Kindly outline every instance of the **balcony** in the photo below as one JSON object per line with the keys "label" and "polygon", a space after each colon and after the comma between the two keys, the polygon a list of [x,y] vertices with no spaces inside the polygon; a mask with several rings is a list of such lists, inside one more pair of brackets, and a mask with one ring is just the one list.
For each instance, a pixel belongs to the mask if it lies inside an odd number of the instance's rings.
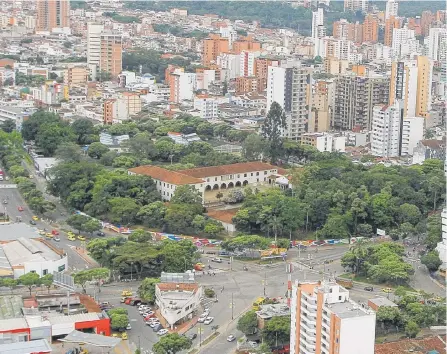
{"label": "balcony", "polygon": [[306,347],[300,343],[300,353],[309,354],[313,354],[315,353],[315,349],[313,348],[308,348]]}

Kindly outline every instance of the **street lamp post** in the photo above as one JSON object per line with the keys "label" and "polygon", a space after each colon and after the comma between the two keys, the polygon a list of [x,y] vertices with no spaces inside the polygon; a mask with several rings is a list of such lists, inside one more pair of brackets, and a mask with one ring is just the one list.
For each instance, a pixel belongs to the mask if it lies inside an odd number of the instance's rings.
{"label": "street lamp post", "polygon": [[133,279],[133,262],[131,262],[131,282]]}
{"label": "street lamp post", "polygon": [[233,321],[234,317],[234,305],[233,296],[233,292],[231,295],[231,318]]}

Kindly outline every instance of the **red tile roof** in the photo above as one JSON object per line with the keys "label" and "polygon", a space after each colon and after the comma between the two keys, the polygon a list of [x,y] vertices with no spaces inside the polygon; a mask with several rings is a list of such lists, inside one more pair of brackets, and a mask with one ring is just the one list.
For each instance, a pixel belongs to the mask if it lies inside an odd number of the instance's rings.
{"label": "red tile roof", "polygon": [[198,178],[203,178],[208,177],[225,175],[258,171],[269,170],[277,170],[278,166],[274,166],[267,163],[259,162],[246,162],[244,163],[238,163],[226,165],[209,167],[195,168],[177,171],[177,172]]}
{"label": "red tile roof", "polygon": [[195,292],[198,288],[198,284],[196,283],[159,283],[155,285],[161,290],[159,291],[174,291],[179,290]]}
{"label": "red tile roof", "polygon": [[130,172],[137,174],[149,176],[155,179],[172,184],[177,185],[182,185],[203,183],[204,181],[202,179],[196,178],[190,176],[176,171],[172,171],[156,166],[149,165],[145,165],[129,169]]}
{"label": "red tile roof", "polygon": [[380,344],[375,344],[375,354],[399,354],[403,353],[422,354],[426,354],[430,351],[435,350],[440,353],[445,353],[446,351],[445,336],[442,338],[438,336],[433,336],[420,339],[409,339],[399,340],[399,341]]}

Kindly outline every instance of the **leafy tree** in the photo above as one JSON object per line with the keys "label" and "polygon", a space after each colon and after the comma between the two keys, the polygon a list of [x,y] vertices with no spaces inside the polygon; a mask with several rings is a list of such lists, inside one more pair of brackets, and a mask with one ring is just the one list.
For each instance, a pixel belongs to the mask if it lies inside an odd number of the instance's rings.
{"label": "leafy tree", "polygon": [[214,290],[210,288],[206,288],[204,291],[205,296],[209,298],[211,298],[215,297],[215,292]]}
{"label": "leafy tree", "polygon": [[155,302],[155,285],[160,282],[160,278],[145,278],[141,283],[138,289],[138,293],[142,300],[146,301],[152,304],[156,303]]}
{"label": "leafy tree", "polygon": [[190,232],[194,232],[194,228],[192,227],[192,223],[194,219],[197,215],[201,215],[203,209],[201,205],[197,204],[170,204],[166,212],[165,217],[165,224],[167,229],[171,232],[175,233],[177,232],[186,234]]}
{"label": "leafy tree", "polygon": [[93,124],[90,120],[86,119],[77,119],[71,124],[71,128],[76,137],[76,141],[79,145],[88,144],[92,143],[94,140],[93,136],[95,133],[94,125]]}
{"label": "leafy tree", "polygon": [[264,139],[260,135],[256,134],[249,134],[242,144],[242,151],[243,155],[247,160],[251,161],[260,159],[266,150],[266,143]]}
{"label": "leafy tree", "polygon": [[404,203],[398,207],[398,220],[402,223],[408,222],[409,223],[414,226],[418,223],[421,217],[421,213],[418,207],[412,204],[406,203]]}
{"label": "leafy tree", "polygon": [[31,116],[30,118],[23,122],[21,133],[24,140],[35,140],[39,131],[41,130],[40,127],[45,124],[57,123],[61,122],[59,116],[53,113],[51,113],[41,110],[43,111],[38,111]]}
{"label": "leafy tree", "polygon": [[20,176],[24,177],[29,175],[26,170],[22,166],[18,165],[14,165],[9,168],[9,173],[13,178],[20,177]]}
{"label": "leafy tree", "polygon": [[407,336],[411,338],[415,338],[419,332],[420,330],[420,329],[416,322],[412,321],[408,321],[405,327],[405,332]]}
{"label": "leafy tree", "polygon": [[129,322],[129,320],[128,315],[124,314],[113,314],[111,317],[111,328],[115,330],[125,329]]}
{"label": "leafy tree", "polygon": [[141,243],[145,243],[152,239],[151,235],[147,232],[146,231],[141,229],[137,229],[128,236],[128,240],[134,242]]}
{"label": "leafy tree", "polygon": [[439,197],[444,189],[445,192],[445,178],[439,175],[434,175],[430,177],[429,177],[427,181],[427,186],[428,190],[432,193],[433,199],[433,210],[436,210],[438,203],[438,201]]}
{"label": "leafy tree", "polygon": [[143,159],[141,158],[151,159],[157,156],[157,150],[152,140],[150,135],[145,132],[144,133],[140,133],[129,139],[129,140],[125,141],[124,146],[128,148],[129,152],[134,156],[138,158]]}
{"label": "leafy tree", "polygon": [[40,126],[36,135],[35,140],[36,145],[42,152],[46,156],[51,156],[55,153],[56,149],[60,146],[62,142],[68,142],[74,140],[74,136],[71,130],[67,124],[60,122],[55,123],[45,123]]}
{"label": "leafy tree", "polygon": [[33,272],[29,272],[29,273],[24,274],[18,278],[18,282],[23,285],[27,287],[29,289],[30,297],[32,292],[32,288],[40,284],[40,278],[38,274]]}
{"label": "leafy tree", "polygon": [[273,346],[277,346],[279,343],[284,344],[289,342],[290,338],[290,327],[291,329],[290,320],[290,316],[277,316],[266,322],[265,326],[262,331],[263,338],[269,345]]}
{"label": "leafy tree", "polygon": [[277,102],[273,102],[262,127],[262,135],[267,141],[269,145],[269,152],[272,162],[275,163],[278,159],[281,154],[282,149],[283,141],[281,137],[282,130],[287,128],[286,119],[285,113],[282,108]]}
{"label": "leafy tree", "polygon": [[105,145],[99,142],[93,142],[93,143],[89,145],[87,153],[92,158],[100,159],[102,156],[108,152],[109,152],[109,148]]}
{"label": "leafy tree", "polygon": [[160,201],[157,201],[150,204],[143,206],[138,212],[136,216],[147,226],[153,228],[158,228],[162,227],[164,223],[164,219],[167,209],[164,203]]}
{"label": "leafy tree", "polygon": [[128,314],[128,310],[124,308],[120,307],[116,307],[107,311],[108,315],[111,316],[118,314],[123,315],[123,314],[126,315]]}
{"label": "leafy tree", "polygon": [[57,148],[55,152],[55,157],[59,159],[60,160],[67,162],[79,162],[81,159],[81,155],[79,146],[72,142],[62,142]]}
{"label": "leafy tree", "polygon": [[254,235],[242,235],[244,236],[239,236],[226,240],[221,243],[221,247],[225,250],[230,251],[234,251],[238,250],[241,251],[245,249],[249,249],[264,250],[268,248],[271,242],[266,238]]}
{"label": "leafy tree", "polygon": [[199,193],[193,186],[187,185],[182,185],[177,187],[174,193],[174,195],[171,199],[171,203],[176,204],[202,204],[202,198]]}
{"label": "leafy tree", "polygon": [[322,229],[318,233],[318,235],[327,238],[333,238],[338,239],[349,238],[350,234],[349,233],[347,221],[346,216],[340,215],[330,215]]}
{"label": "leafy tree", "polygon": [[124,224],[128,224],[134,221],[138,212],[140,208],[138,204],[131,198],[125,197],[118,197],[114,198],[110,198],[108,202],[110,206],[110,216],[113,222],[119,222]]}
{"label": "leafy tree", "polygon": [[257,328],[257,316],[255,312],[256,311],[248,311],[239,318],[237,325],[237,329],[244,333],[246,335],[253,334],[256,332]]}
{"label": "leafy tree", "polygon": [[83,270],[78,272],[74,274],[74,282],[82,287],[82,288],[85,294],[86,290],[86,286],[87,282],[94,281],[98,281],[102,279],[106,279],[109,275],[110,271],[106,268],[93,268],[91,269]]}
{"label": "leafy tree", "polygon": [[78,230],[79,235],[81,231],[85,231],[85,225],[90,219],[92,219],[87,216],[80,214],[73,214],[68,218],[66,219],[66,223],[76,230]]}
{"label": "leafy tree", "polygon": [[183,272],[189,269],[192,269],[194,264],[198,261],[197,247],[189,240],[174,241],[168,240],[164,240],[162,245],[163,263],[163,271],[170,273],[174,273]]}
{"label": "leafy tree", "polygon": [[46,275],[40,278],[40,284],[44,285],[48,290],[48,294],[50,290],[50,289],[53,284],[53,275],[51,274],[46,274]]}
{"label": "leafy tree", "polygon": [[18,280],[13,279],[9,278],[3,278],[1,282],[2,286],[7,287],[11,290],[11,294],[13,293],[13,289],[18,285]]}
{"label": "leafy tree", "polygon": [[170,333],[160,338],[158,342],[154,344],[152,349],[155,354],[174,354],[182,351],[191,348],[192,344],[191,340],[184,336],[182,336],[177,333]]}
{"label": "leafy tree", "polygon": [[16,124],[12,119],[8,119],[3,121],[0,123],[0,129],[7,133],[11,133],[12,132],[16,129]]}
{"label": "leafy tree", "polygon": [[428,249],[428,250],[432,250],[436,248],[437,244],[442,240],[441,233],[442,232],[441,227],[441,219],[440,215],[432,215],[428,217],[427,222],[427,236],[424,241]]}
{"label": "leafy tree", "polygon": [[37,213],[39,214],[43,214],[50,211],[54,210],[56,207],[54,203],[47,201],[42,197],[33,197],[26,201],[28,202],[28,206]]}
{"label": "leafy tree", "polygon": [[88,218],[90,219],[84,224],[83,225],[83,230],[91,234],[96,231],[98,231],[102,229],[102,225],[100,221],[92,218]]}
{"label": "leafy tree", "polygon": [[442,263],[440,259],[439,254],[437,250],[433,250],[421,257],[421,263],[425,265],[430,272],[434,272],[438,270]]}
{"label": "leafy tree", "polygon": [[225,230],[222,224],[214,220],[209,219],[206,223],[204,227],[204,232],[212,237],[214,237],[220,233],[221,232]]}
{"label": "leafy tree", "polygon": [[401,312],[398,307],[393,307],[381,306],[378,310],[376,316],[376,320],[381,323],[382,328],[388,327],[392,325],[397,325],[401,320]]}
{"label": "leafy tree", "polygon": [[369,224],[359,224],[357,227],[357,233],[359,236],[366,237],[372,237],[374,233],[373,230],[372,226]]}
{"label": "leafy tree", "polygon": [[123,155],[121,156],[117,156],[113,161],[112,166],[118,168],[124,168],[128,169],[129,168],[136,167],[138,164],[138,160],[135,158],[131,156],[127,156]]}

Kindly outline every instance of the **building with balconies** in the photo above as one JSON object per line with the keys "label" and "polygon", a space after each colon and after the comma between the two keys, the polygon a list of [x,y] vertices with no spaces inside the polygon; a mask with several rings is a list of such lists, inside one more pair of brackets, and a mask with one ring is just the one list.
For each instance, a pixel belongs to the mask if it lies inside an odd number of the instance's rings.
{"label": "building with balconies", "polygon": [[301,282],[296,281],[292,288],[291,313],[291,327],[290,354],[327,354],[332,353],[355,354],[373,354],[375,338],[375,313],[360,306],[349,299],[349,291],[334,282]]}

